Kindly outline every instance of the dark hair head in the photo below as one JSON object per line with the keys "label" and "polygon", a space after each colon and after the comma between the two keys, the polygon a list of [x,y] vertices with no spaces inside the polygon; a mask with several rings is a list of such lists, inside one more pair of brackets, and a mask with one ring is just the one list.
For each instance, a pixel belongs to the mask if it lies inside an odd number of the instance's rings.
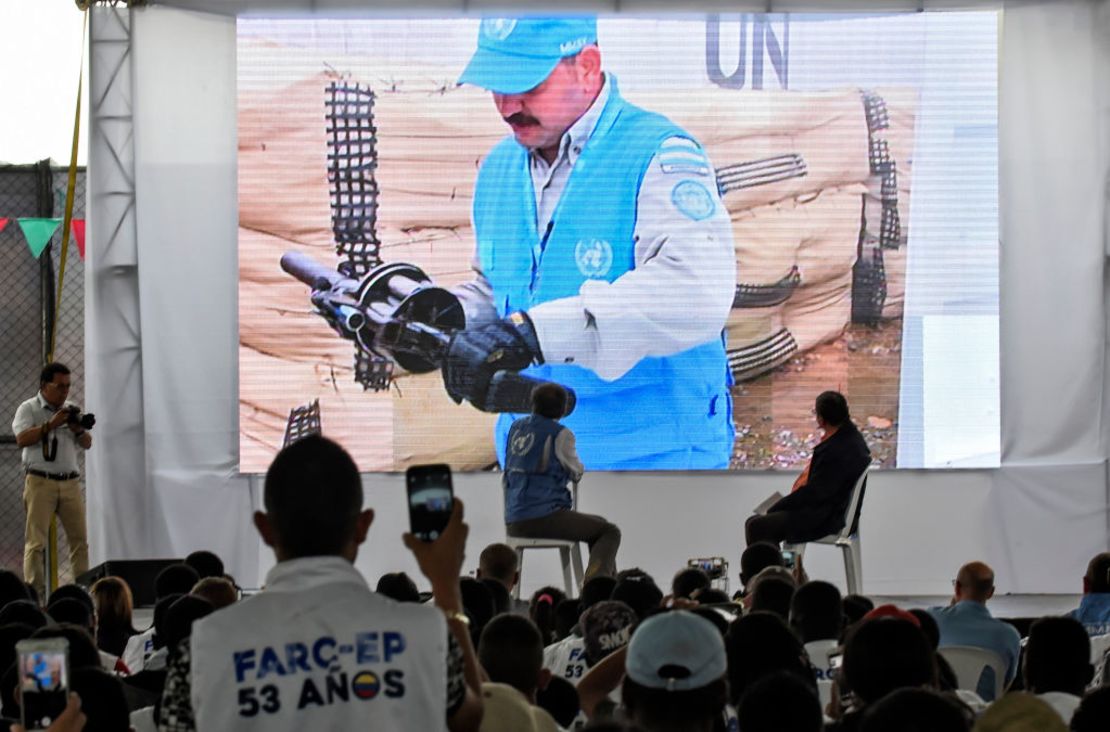
{"label": "dark hair head", "polygon": [[155,581],[155,594],[158,599],[172,594],[189,594],[200,578],[196,571],[191,567],[183,562],[179,562],[166,567],[157,574]]}
{"label": "dark hair head", "polygon": [[501,582],[507,588],[512,586],[515,582],[519,561],[516,551],[511,547],[503,543],[494,543],[485,547],[479,556],[479,571],[481,579],[494,579]]}
{"label": "dark hair head", "polygon": [[772,673],[753,682],[740,700],[738,711],[739,728],[745,732],[820,732],[823,728],[823,719],[820,701],[812,685],[806,683],[794,673],[781,671]]}
{"label": "dark hair head", "polygon": [[47,613],[56,623],[68,623],[85,628],[91,632],[95,632],[95,626],[93,612],[86,606],[78,600],[70,598],[62,598],[50,604]]}
{"label": "dark hair head", "polygon": [[476,645],[484,627],[494,617],[494,601],[488,588],[481,582],[471,577],[461,577],[460,582],[460,590],[463,609],[470,620],[470,631],[474,645]]}
{"label": "dark hair head", "polygon": [[856,623],[863,619],[863,617],[875,607],[874,602],[865,596],[856,594],[848,594],[843,597],[842,602],[842,608],[846,625],[851,625]]}
{"label": "dark hair head", "polygon": [[560,638],[565,638],[571,634],[575,626],[578,624],[581,613],[580,602],[576,599],[572,598],[568,598],[557,605],[555,609],[555,629],[556,635]]}
{"label": "dark hair head", "polygon": [[69,642],[68,661],[70,669],[89,668],[101,669],[101,659],[93,637],[86,628],[67,623],[55,624],[37,629],[30,637],[34,639],[64,638]]}
{"label": "dark hair head", "polygon": [[411,602],[415,603],[420,601],[420,594],[414,581],[404,572],[384,573],[378,580],[375,591],[398,602]]}
{"label": "dark hair head", "polygon": [[264,505],[275,540],[287,558],[340,555],[356,537],[358,520],[363,502],[363,491],[357,466],[349,454],[338,444],[322,436],[312,435],[293,443],[279,452],[267,471],[264,490]]}
{"label": "dark hair head", "polygon": [[776,671],[783,671],[797,675],[805,682],[814,686],[816,682],[807,662],[802,644],[781,617],[773,613],[757,611],[738,618],[731,624],[725,638],[725,643],[728,660],[729,694],[734,705],[738,704],[746,691],[756,680]]}
{"label": "dark hair head", "polygon": [[883,618],[861,622],[848,637],[844,652],[843,669],[848,685],[865,704],[873,703],[894,690],[906,687],[936,687],[934,654],[921,630],[907,620]]}
{"label": "dark hair head", "polygon": [[83,605],[91,612],[95,611],[95,604],[89,592],[84,588],[75,584],[66,584],[60,586],[51,593],[47,605],[47,609],[57,602],[63,599],[70,599],[78,601]]}
{"label": "dark hair head", "polygon": [[727,687],[724,679],[719,679],[703,687],[685,691],[667,691],[641,686],[625,675],[622,687],[622,701],[633,722],[648,728],[662,726],[668,729],[701,723],[721,717],[727,701]]}
{"label": "dark hair head", "polygon": [[590,607],[600,602],[610,599],[617,582],[616,578],[603,575],[598,575],[585,582],[582,588],[579,599],[581,612],[585,612]]}
{"label": "dark hair head", "polygon": [[80,696],[82,713],[86,716],[85,732],[127,732],[130,728],[130,714],[122,682],[115,676],[99,668],[82,668],[74,671],[70,677],[71,690]]}
{"label": "dark hair head", "polygon": [[580,711],[580,702],[577,690],[571,682],[563,678],[552,677],[545,688],[536,691],[536,705],[548,712],[560,727],[570,730]]}
{"label": "dark hair head", "polygon": [[1073,716],[1070,723],[1072,732],[1103,732],[1110,727],[1110,686],[1104,685],[1086,694]]}
{"label": "dark hair head", "polygon": [[175,593],[164,596],[158,599],[155,605],[153,613],[153,622],[154,634],[152,640],[153,647],[158,650],[166,645],[165,639],[167,631],[166,624],[166,616],[169,608],[180,598],[186,596],[184,593]]}
{"label": "dark hair head", "polygon": [[708,620],[716,627],[723,638],[727,635],[730,622],[721,612],[714,608],[702,606],[698,606],[690,609],[692,613]]}
{"label": "dark hair head", "polygon": [[543,642],[539,630],[531,620],[522,616],[505,614],[492,619],[482,631],[478,646],[479,661],[492,682],[508,684],[530,698],[535,693],[543,660]]}
{"label": "dark hair head", "polygon": [[649,575],[644,574],[637,576],[632,576],[618,580],[611,594],[611,600],[625,603],[632,608],[641,620],[646,617],[652,611],[658,608],[664,595]]}
{"label": "dark hair head", "polygon": [[124,579],[114,576],[108,576],[97,580],[90,589],[90,594],[93,600],[99,628],[124,631],[128,633],[132,632],[133,612],[133,599],[130,587]]}
{"label": "dark hair head", "polygon": [[894,691],[868,707],[862,719],[861,732],[969,732],[971,725],[968,709],[952,698],[931,689],[917,688],[905,688]]}
{"label": "dark hair head", "polygon": [[691,598],[694,592],[711,586],[711,580],[708,574],[699,567],[687,567],[678,571],[672,580],[671,590],[674,597]]}
{"label": "dark hair head", "polygon": [[37,605],[26,599],[11,601],[0,610],[0,625],[15,623],[24,623],[36,629],[42,628],[50,623],[49,619],[45,612]]}
{"label": "dark hair head", "polygon": [[1085,577],[1086,577],[1089,592],[1096,593],[1110,593],[1110,552],[1104,552],[1097,555],[1090,560]]}
{"label": "dark hair head", "polygon": [[850,416],[847,401],[841,393],[834,391],[826,391],[817,396],[815,407],[816,414],[823,422],[833,427],[837,427],[848,421]]}
{"label": "dark hair head", "polygon": [[531,598],[529,610],[529,615],[539,630],[545,646],[558,640],[556,632],[556,618],[555,609],[559,603],[566,599],[565,593],[561,590],[552,586],[545,586],[536,591]]}
{"label": "dark hair head", "polygon": [[190,594],[208,600],[216,610],[235,604],[238,600],[238,590],[231,580],[227,579],[223,576],[208,576],[201,579],[192,589]]}
{"label": "dark hair head", "polygon": [[16,661],[15,646],[17,642],[30,637],[35,629],[25,623],[11,623],[4,625],[0,625],[0,669],[6,669]]}
{"label": "dark hair head", "polygon": [[935,651],[939,646],[940,634],[939,627],[934,617],[928,611],[918,608],[908,610],[918,621],[921,632],[923,633],[931,648]]}
{"label": "dark hair head", "polygon": [[191,553],[185,558],[184,562],[195,570],[201,579],[209,577],[223,577],[225,572],[223,560],[213,552],[206,550],[199,550]]}
{"label": "dark hair head", "polygon": [[790,609],[795,587],[793,583],[782,578],[774,576],[762,577],[756,584],[752,592],[751,610],[755,611],[764,610],[775,613],[785,621],[789,619]]}
{"label": "dark hair head", "polygon": [[56,374],[70,375],[71,371],[67,366],[60,362],[50,362],[44,366],[40,373],[40,387],[54,381],[54,378]]}
{"label": "dark hair head", "polygon": [[820,640],[831,640],[839,638],[844,623],[841,596],[837,587],[827,582],[815,580],[804,584],[795,591],[791,601],[789,621],[804,643]]}
{"label": "dark hair head", "polygon": [[561,385],[551,382],[545,382],[533,390],[531,396],[533,413],[552,419],[558,420],[565,416],[567,412],[568,393]]}
{"label": "dark hair head", "polygon": [[749,545],[741,555],[741,564],[740,579],[742,584],[746,586],[757,574],[767,567],[771,566],[784,567],[784,562],[780,548],[775,544],[768,542],[756,542]]}
{"label": "dark hair head", "polygon": [[194,622],[212,613],[215,609],[209,601],[201,597],[190,595],[185,595],[171,604],[166,611],[163,626],[165,634],[163,639],[171,654],[175,652],[180,642],[190,636]]}
{"label": "dark hair head", "polygon": [[10,570],[0,569],[0,610],[9,603],[18,600],[30,600],[31,598],[28,591],[28,587],[20,577]]}
{"label": "dark hair head", "polygon": [[498,580],[491,578],[481,578],[480,582],[489,590],[490,596],[493,602],[493,612],[494,616],[500,615],[510,611],[512,599],[508,589]]}
{"label": "dark hair head", "polygon": [[725,591],[715,588],[710,587],[699,590],[694,594],[693,598],[702,604],[720,604],[731,603],[731,599]]}
{"label": "dark hair head", "polygon": [[1037,694],[1052,692],[1064,692],[1081,696],[1092,677],[1094,670],[1090,662],[1090,639],[1083,625],[1072,617],[1043,617],[1031,625],[1025,650],[1023,669],[1026,688]]}

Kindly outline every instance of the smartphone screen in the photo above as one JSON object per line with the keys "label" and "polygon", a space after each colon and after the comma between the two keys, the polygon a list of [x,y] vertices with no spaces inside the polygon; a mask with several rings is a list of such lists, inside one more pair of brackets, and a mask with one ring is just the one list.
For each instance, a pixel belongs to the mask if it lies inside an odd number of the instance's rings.
{"label": "smartphone screen", "polygon": [[411,533],[421,540],[434,541],[441,535],[449,520],[453,504],[453,493],[450,468],[444,464],[412,466],[406,472],[406,479]]}
{"label": "smartphone screen", "polygon": [[793,569],[795,565],[796,557],[795,552],[787,550],[783,550],[782,555],[785,568],[789,569]]}
{"label": "smartphone screen", "polygon": [[18,645],[22,716],[24,727],[28,730],[44,730],[65,710],[68,694],[68,643],[64,638],[20,641]]}

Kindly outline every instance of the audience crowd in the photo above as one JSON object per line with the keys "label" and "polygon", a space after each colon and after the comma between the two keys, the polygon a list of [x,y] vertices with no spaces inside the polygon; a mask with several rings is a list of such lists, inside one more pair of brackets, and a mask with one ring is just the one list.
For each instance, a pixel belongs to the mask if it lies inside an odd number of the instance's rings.
{"label": "audience crowd", "polygon": [[541,587],[526,602],[513,598],[520,581],[517,553],[502,543],[483,548],[473,577],[462,576],[467,532],[460,500],[443,535],[432,543],[403,537],[432,593],[426,595],[405,572],[383,574],[372,590],[352,564],[373,523],[354,464],[338,444],[313,436],[284,449],[267,473],[264,504],[254,523],[278,561],[261,591],[245,599],[212,552],[197,552],[157,575],[152,627],[137,629],[131,587],[120,577],[104,577],[87,589],[69,584],[40,599],[15,573],[0,569],[0,729],[22,730],[16,644],[23,639],[66,638],[69,646],[69,706],[49,728],[53,732],[349,729],[525,731],[596,730],[655,732],[990,732],[1110,730],[1110,554],[1097,555],[1087,568],[1080,607],[1069,615],[1012,623],[992,616],[994,573],[984,562],[970,562],[959,569],[948,606],[912,610],[840,593],[832,583],[808,579],[800,561],[788,571],[777,546],[756,542],[742,554],[740,593],[728,598],[701,568],[681,568],[666,589],[637,567],[590,578],[575,598],[554,587]]}

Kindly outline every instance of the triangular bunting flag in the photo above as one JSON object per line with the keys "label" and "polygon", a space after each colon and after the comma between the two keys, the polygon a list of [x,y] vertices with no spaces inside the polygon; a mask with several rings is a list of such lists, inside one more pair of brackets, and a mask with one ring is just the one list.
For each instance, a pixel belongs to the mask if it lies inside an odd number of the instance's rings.
{"label": "triangular bunting flag", "polygon": [[79,254],[83,261],[85,257],[85,219],[73,219],[71,222],[71,229],[75,239]]}
{"label": "triangular bunting flag", "polygon": [[39,258],[61,222],[60,218],[18,218],[17,221],[23,232],[33,256]]}
{"label": "triangular bunting flag", "polygon": [[6,226],[9,220],[9,218],[5,217],[0,217],[0,231],[1,233]]}

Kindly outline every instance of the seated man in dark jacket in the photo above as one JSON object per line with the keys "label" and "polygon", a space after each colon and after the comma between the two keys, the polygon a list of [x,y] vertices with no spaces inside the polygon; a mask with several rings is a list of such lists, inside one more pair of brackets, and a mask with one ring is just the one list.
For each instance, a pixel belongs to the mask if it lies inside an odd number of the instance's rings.
{"label": "seated man in dark jacket", "polygon": [[840,530],[844,525],[845,514],[855,483],[871,461],[870,452],[862,436],[850,419],[847,402],[843,395],[834,391],[825,391],[816,398],[816,417],[818,426],[824,430],[824,437],[814,449],[810,463],[794,485],[791,493],[775,503],[766,514],[753,516],[747,520],[745,527],[747,545],[760,541],[797,543],[815,540]]}

